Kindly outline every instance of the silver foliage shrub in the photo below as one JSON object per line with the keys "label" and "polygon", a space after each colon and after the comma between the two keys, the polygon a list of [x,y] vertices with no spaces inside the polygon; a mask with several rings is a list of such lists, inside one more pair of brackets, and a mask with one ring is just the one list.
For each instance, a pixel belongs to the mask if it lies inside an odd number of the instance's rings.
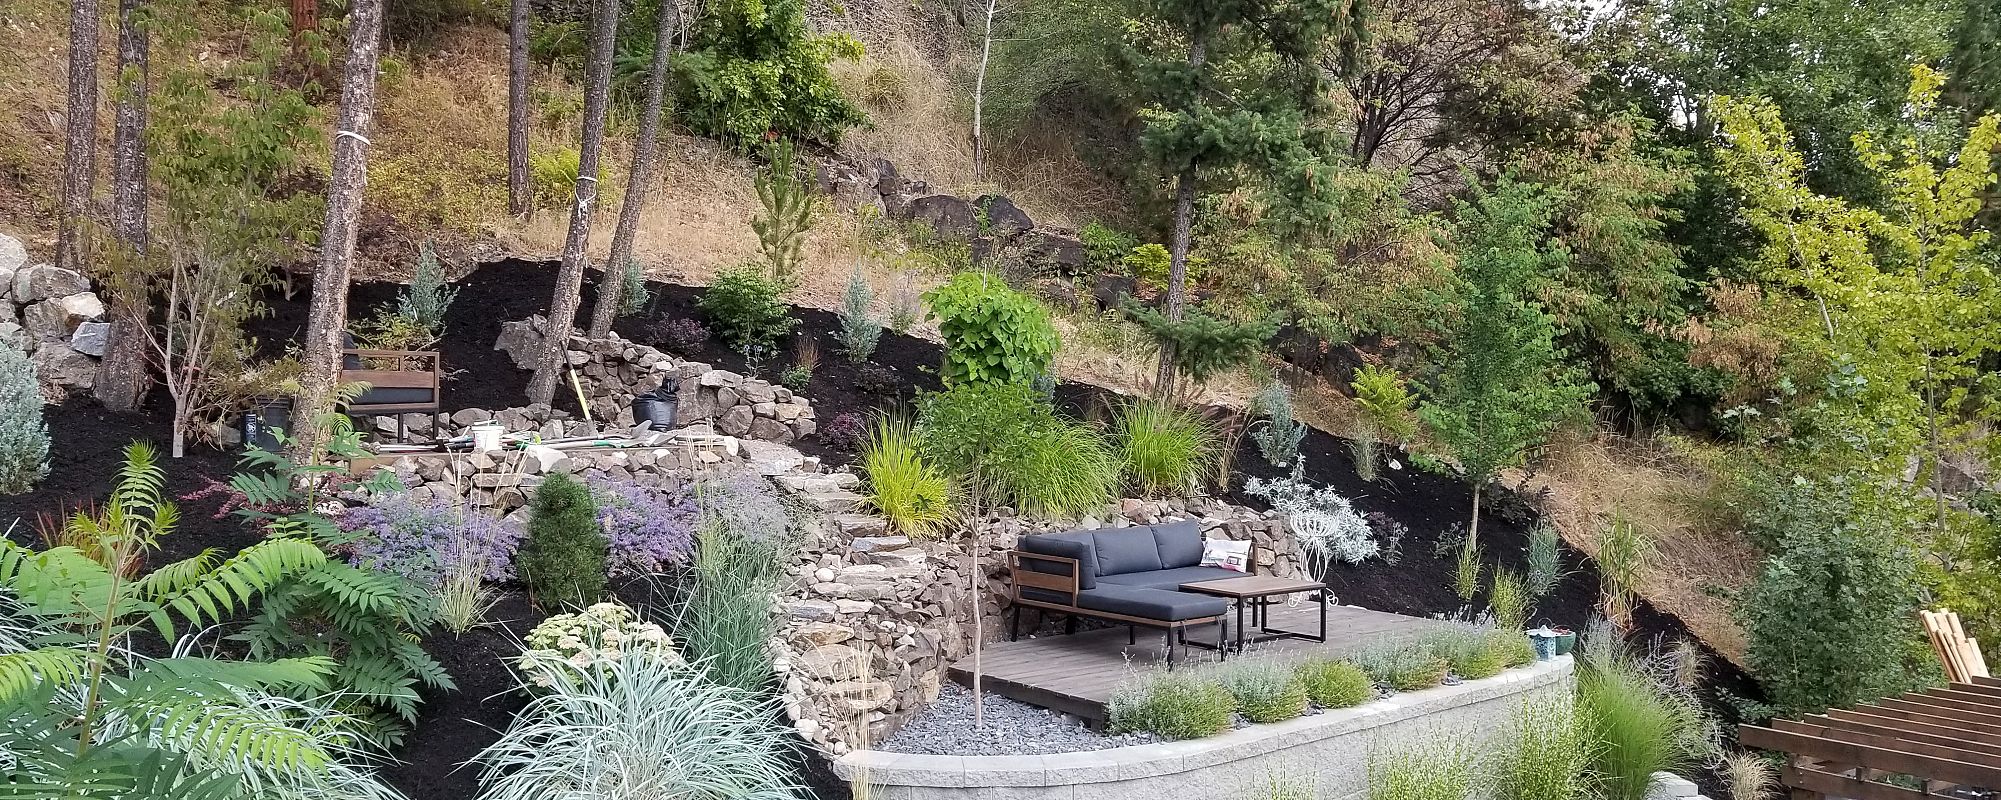
{"label": "silver foliage shrub", "polygon": [[1295,418],[1291,389],[1282,383],[1273,381],[1261,387],[1253,402],[1256,412],[1265,415],[1267,419],[1257,424],[1250,434],[1267,462],[1277,466],[1284,466],[1292,463],[1298,456],[1298,448],[1306,433],[1306,426]]}
{"label": "silver foliage shrub", "polygon": [[443,268],[429,242],[424,242],[421,247],[418,265],[410,285],[403,290],[397,299],[397,314],[422,329],[433,338],[443,336],[447,311],[459,291],[446,280]]}
{"label": "silver foliage shrub", "polygon": [[27,491],[48,474],[49,439],[43,416],[43,403],[33,365],[25,354],[11,345],[0,345],[0,494],[18,494]]}
{"label": "silver foliage shrub", "polygon": [[1302,458],[1296,464],[1291,477],[1269,480],[1253,477],[1246,482],[1245,493],[1265,499],[1274,510],[1287,515],[1288,525],[1303,548],[1316,575],[1322,574],[1333,562],[1356,563],[1376,555],[1382,550],[1370,525],[1348,500],[1329,487],[1315,487],[1304,478],[1304,462]]}
{"label": "silver foliage shrub", "polygon": [[874,291],[863,274],[861,266],[858,262],[843,292],[839,337],[842,347],[852,362],[860,363],[868,360],[878,345],[884,326],[871,313],[870,308],[874,299]]}

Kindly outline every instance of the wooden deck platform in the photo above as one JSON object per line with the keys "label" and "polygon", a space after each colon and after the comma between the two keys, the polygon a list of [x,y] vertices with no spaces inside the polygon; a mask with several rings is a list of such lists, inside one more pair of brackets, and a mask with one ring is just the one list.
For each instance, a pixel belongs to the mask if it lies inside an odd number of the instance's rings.
{"label": "wooden deck platform", "polygon": [[[1016,700],[1078,716],[1096,725],[1105,721],[1107,704],[1116,687],[1137,672],[1163,663],[1166,652],[1163,632],[1139,628],[1136,645],[1128,646],[1128,630],[1124,626],[1065,635],[1059,634],[986,644],[982,656],[982,688]],[[1330,606],[1327,611],[1327,643],[1285,638],[1252,646],[1251,654],[1284,654],[1302,657],[1315,651],[1339,657],[1389,640],[1419,636],[1439,622],[1347,606]],[[1318,630],[1318,604],[1306,603],[1298,606],[1274,607],[1270,613],[1270,627],[1306,632]],[[1190,646],[1176,654],[1176,670],[1212,665],[1218,660],[1215,652]],[[948,674],[956,683],[971,686],[971,656],[952,664]],[[1213,643],[1218,633],[1213,625],[1188,629],[1187,640]],[[1035,620],[1032,610],[1024,620],[1025,625]]]}

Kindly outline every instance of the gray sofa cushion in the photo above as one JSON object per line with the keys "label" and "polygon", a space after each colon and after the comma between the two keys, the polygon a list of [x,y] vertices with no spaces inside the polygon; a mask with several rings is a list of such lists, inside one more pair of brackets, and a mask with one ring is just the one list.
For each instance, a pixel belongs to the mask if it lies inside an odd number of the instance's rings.
{"label": "gray sofa cushion", "polygon": [[1214,567],[1203,567],[1195,566],[1119,575],[1101,576],[1099,586],[1112,585],[1149,588],[1177,592],[1182,584],[1204,581],[1246,577],[1245,573]]}
{"label": "gray sofa cushion", "polygon": [[[1096,586],[1099,566],[1093,534],[1088,531],[1071,531],[1073,532],[1024,536],[1019,539],[1017,548],[1025,552],[1076,559],[1079,563],[1079,576],[1078,585],[1080,589],[1090,589]],[[1066,566],[1024,559],[1023,566],[1033,571],[1064,575],[1069,574]]]}
{"label": "gray sofa cushion", "polygon": [[1099,530],[1092,533],[1096,546],[1098,576],[1106,576],[1158,570],[1162,568],[1160,555],[1150,528],[1130,528],[1115,530]]}
{"label": "gray sofa cushion", "polygon": [[1199,566],[1204,548],[1200,525],[1194,519],[1151,525],[1162,568],[1167,569]]}
{"label": "gray sofa cushion", "polygon": [[1095,589],[1080,593],[1077,603],[1081,608],[1152,620],[1177,621],[1223,615],[1227,605],[1224,599],[1189,593],[1107,584],[1102,584]]}

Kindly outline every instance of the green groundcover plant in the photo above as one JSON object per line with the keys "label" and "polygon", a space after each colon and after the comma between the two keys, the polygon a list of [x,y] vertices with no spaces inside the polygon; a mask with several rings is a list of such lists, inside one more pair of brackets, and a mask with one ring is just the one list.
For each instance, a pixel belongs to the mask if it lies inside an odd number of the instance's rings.
{"label": "green groundcover plant", "polygon": [[1228,729],[1236,703],[1229,690],[1218,682],[1186,674],[1159,672],[1141,676],[1123,685],[1114,693],[1108,708],[1110,729],[1120,733],[1145,732],[1167,739],[1194,739],[1212,735]]}

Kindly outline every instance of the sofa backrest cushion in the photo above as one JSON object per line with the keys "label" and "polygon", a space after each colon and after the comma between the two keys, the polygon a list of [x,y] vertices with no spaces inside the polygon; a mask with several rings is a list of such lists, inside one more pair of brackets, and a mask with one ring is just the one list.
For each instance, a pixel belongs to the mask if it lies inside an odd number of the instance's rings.
{"label": "sofa backrest cushion", "polygon": [[[1029,553],[1077,559],[1078,563],[1078,590],[1087,590],[1095,588],[1099,567],[1093,535],[1090,531],[1072,531],[1074,532],[1023,536],[1018,541],[1017,548]],[[1068,573],[1068,568],[1064,565],[1029,559],[1022,562],[1023,566],[1032,571],[1063,575]]]}
{"label": "sofa backrest cushion", "polygon": [[1201,562],[1204,549],[1203,538],[1199,524],[1192,519],[1151,525],[1162,569],[1171,569],[1196,566]]}
{"label": "sofa backrest cushion", "polygon": [[1150,528],[1134,527],[1122,529],[1102,529],[1092,532],[1096,545],[1098,575],[1128,574],[1162,569],[1162,563],[1157,544]]}

